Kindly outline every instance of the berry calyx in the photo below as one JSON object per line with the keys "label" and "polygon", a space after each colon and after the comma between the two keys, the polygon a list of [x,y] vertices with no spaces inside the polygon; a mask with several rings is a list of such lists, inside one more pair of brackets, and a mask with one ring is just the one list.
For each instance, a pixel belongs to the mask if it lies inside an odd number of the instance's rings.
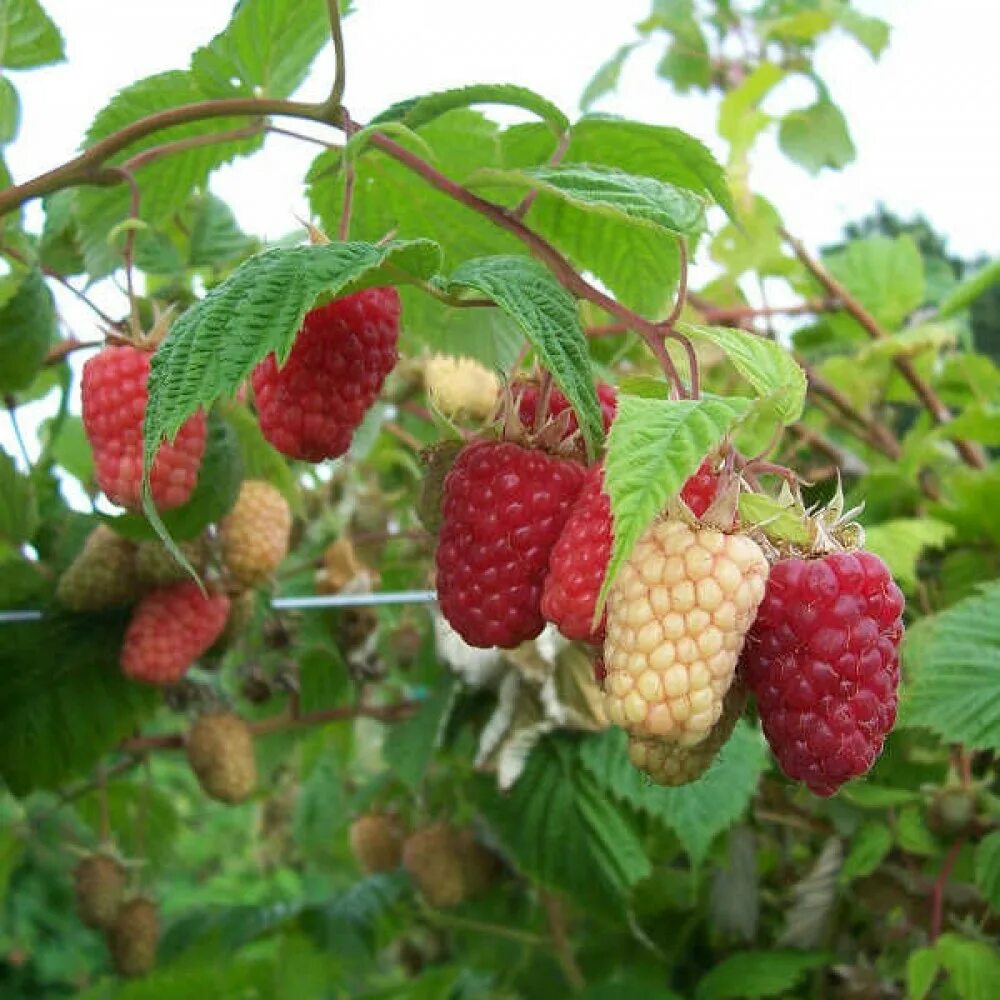
{"label": "berry calyx", "polygon": [[784,772],[792,779],[803,781],[816,795],[830,796],[846,781],[867,772],[880,754],[886,736],[895,721],[904,599],[885,564],[871,552],[832,552],[816,558],[787,558],[773,565],[763,601],[748,639],[740,666],[741,675],[756,697],[764,733]]}
{"label": "berry calyx", "polygon": [[394,288],[371,288],[336,300],[308,312],[288,357],[280,368],[273,353],[257,365],[251,378],[261,429],[267,440],[286,456],[313,462],[342,455],[348,450],[354,433],[383,386],[383,382],[396,363],[400,312],[400,298]]}
{"label": "berry calyx", "polygon": [[724,697],[731,686],[745,638],[764,593],[769,565],[757,543],[744,534],[726,534],[711,527],[691,526],[679,520],[656,520],[639,540],[610,591],[607,616],[605,701],[610,721],[634,735],[665,738],[689,747],[705,739],[721,716]]}
{"label": "berry calyx", "polygon": [[[150,352],[128,345],[106,347],[84,365],[82,380],[82,414],[85,431],[94,453],[96,478],[100,487],[114,504],[133,510],[140,510],[143,461],[143,423],[148,397],[147,384],[150,366]],[[173,441],[162,443],[156,453],[150,474],[150,485],[153,502],[160,511],[184,505],[194,490],[206,444],[206,417],[200,410],[182,425]]]}
{"label": "berry calyx", "polygon": [[135,608],[125,634],[121,658],[123,672],[133,679],[159,685],[173,684],[180,680],[191,666],[217,639],[225,626],[230,608],[230,599],[224,593],[206,594],[192,580],[149,592]]}
{"label": "berry calyx", "polygon": [[582,465],[507,441],[477,440],[463,448],[445,479],[441,528],[436,556],[438,598],[442,614],[468,644],[480,647],[512,647],[537,636],[546,624],[540,608],[542,589],[551,551],[582,488],[585,472]]}

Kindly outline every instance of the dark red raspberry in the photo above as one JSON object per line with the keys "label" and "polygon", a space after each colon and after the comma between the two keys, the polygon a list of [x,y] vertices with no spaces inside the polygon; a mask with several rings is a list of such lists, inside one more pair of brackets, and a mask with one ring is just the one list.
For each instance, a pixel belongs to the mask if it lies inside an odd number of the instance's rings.
{"label": "dark red raspberry", "polygon": [[192,664],[216,641],[226,624],[230,608],[229,597],[222,593],[205,595],[193,580],[149,592],[135,607],[124,637],[121,662],[124,673],[131,678],[153,684],[173,684],[180,680]]}
{"label": "dark red raspberry", "polygon": [[687,480],[681,492],[681,498],[696,517],[701,517],[715,500],[720,480],[719,474],[713,471],[710,461],[706,460],[699,467],[695,474]]}
{"label": "dark red raspberry", "polygon": [[543,589],[541,608],[546,619],[555,624],[565,637],[600,644],[604,641],[604,617],[595,629],[592,624],[595,607],[612,549],[612,522],[609,498],[602,488],[603,465],[599,464],[590,468],[582,490],[551,553],[548,572]]}
{"label": "dark red raspberry", "polygon": [[[540,393],[540,387],[536,381],[523,380],[514,383],[513,391],[518,403],[518,415],[524,427],[530,431],[534,429]],[[596,389],[601,409],[605,433],[609,430],[616,413],[617,399],[614,387],[602,381],[598,381]],[[550,392],[548,411],[549,417],[554,417],[567,410],[571,410],[566,435],[571,436],[578,428],[577,418],[564,394],[553,386]]]}
{"label": "dark red raspberry", "polygon": [[[82,414],[85,431],[94,453],[96,475],[99,486],[113,503],[134,510],[141,509],[143,441],[142,427],[148,398],[147,385],[151,354],[134,346],[108,346],[84,365],[82,380]],[[206,422],[204,413],[200,411],[183,424],[173,442],[161,444],[151,469],[150,482],[153,501],[158,509],[165,510],[182,505],[189,499],[195,487],[206,441]]]}
{"label": "dark red raspberry", "polygon": [[895,722],[899,674],[898,649],[903,632],[902,617],[904,599],[884,563],[870,552],[835,553],[810,560],[794,558],[781,561],[772,566],[764,598],[746,643],[740,665],[741,676],[756,696],[765,736],[787,776],[804,782],[817,795],[830,796],[846,781],[869,770],[881,752],[885,736]]}
{"label": "dark red raspberry", "polygon": [[511,647],[539,635],[545,623],[539,605],[550,553],[582,488],[586,469],[579,464],[510,442],[478,440],[462,449],[444,482],[443,517],[436,556],[438,597],[442,614],[467,643],[479,647]]}
{"label": "dark red raspberry", "polygon": [[280,451],[290,457],[314,462],[343,455],[349,448],[353,434],[377,396],[384,381],[396,363],[400,312],[400,298],[394,288],[371,288],[337,300],[308,312],[286,363],[279,369],[273,353],[258,364],[251,376],[262,434]]}

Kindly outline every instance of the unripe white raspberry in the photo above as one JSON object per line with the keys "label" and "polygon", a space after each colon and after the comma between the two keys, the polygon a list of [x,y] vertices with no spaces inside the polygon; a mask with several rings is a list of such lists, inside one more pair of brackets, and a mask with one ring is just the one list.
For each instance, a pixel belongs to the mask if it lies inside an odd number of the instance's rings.
{"label": "unripe white raspberry", "polygon": [[724,700],[723,712],[706,739],[693,746],[684,746],[674,741],[653,737],[629,736],[628,757],[634,766],[647,774],[654,783],[665,786],[678,786],[694,782],[710,768],[719,751],[728,740],[747,702],[746,689],[737,682],[731,687]]}
{"label": "unripe white raspberry", "polygon": [[726,534],[712,527],[691,526],[679,520],[663,519],[656,521],[639,540],[612,587],[608,601],[607,632],[604,655],[607,672],[604,685],[609,720],[634,735],[663,738],[690,747],[706,739],[722,713],[723,699],[733,683],[738,658],[763,596],[769,566],[758,544],[743,534]]}
{"label": "unripe white raspberry", "polygon": [[221,521],[219,533],[223,560],[233,580],[243,587],[255,587],[267,581],[287,554],[292,524],[292,514],[288,503],[279,490],[270,483],[262,480],[245,480],[242,485],[236,503],[228,515]]}
{"label": "unripe white raspberry", "polygon": [[496,405],[499,388],[498,380],[495,374],[471,358],[435,356],[426,360],[424,367],[424,377],[429,394],[440,411],[450,417],[465,415],[475,418],[484,419],[490,416]]}

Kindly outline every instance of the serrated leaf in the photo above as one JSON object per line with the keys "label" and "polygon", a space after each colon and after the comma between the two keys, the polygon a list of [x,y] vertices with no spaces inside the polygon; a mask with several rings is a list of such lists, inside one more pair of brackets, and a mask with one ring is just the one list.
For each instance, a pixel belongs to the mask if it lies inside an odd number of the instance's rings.
{"label": "serrated leaf", "polygon": [[265,439],[257,421],[245,406],[233,403],[220,405],[221,415],[234,432],[242,458],[242,473],[244,479],[260,479],[269,482],[277,488],[288,502],[294,513],[301,512],[302,500],[294,475],[283,456]]}
{"label": "serrated leaf", "polygon": [[938,314],[943,317],[951,316],[966,309],[977,299],[1000,281],[1000,257],[986,264],[970,277],[965,279],[950,292],[938,307]]}
{"label": "serrated leaf", "polygon": [[453,675],[445,673],[434,691],[421,705],[414,716],[392,726],[383,746],[383,753],[387,764],[394,775],[414,790],[418,789],[437,747],[453,703],[456,688]]}
{"label": "serrated leaf", "polygon": [[18,549],[21,544],[31,539],[38,525],[38,507],[32,480],[19,472],[12,458],[0,449],[0,549],[5,544],[13,549]]}
{"label": "serrated leaf", "polygon": [[903,666],[909,682],[904,688],[902,702],[902,722],[908,726],[926,726],[947,742],[964,743],[969,747],[1000,749],[1000,615],[1000,579],[983,586],[976,595],[963,600],[944,611],[923,619],[908,630],[903,647]]}
{"label": "serrated leaf", "polygon": [[0,145],[9,144],[16,139],[20,125],[20,101],[18,93],[11,81],[6,76],[0,76]]}
{"label": "serrated leaf", "polygon": [[417,130],[448,112],[481,104],[496,104],[521,108],[538,115],[558,135],[569,129],[569,120],[554,104],[527,88],[511,84],[477,84],[409,99],[399,102],[372,118],[369,124],[397,121],[411,129]]}
{"label": "serrated leaf", "polygon": [[753,387],[762,398],[774,401],[776,412],[785,424],[795,422],[803,412],[807,387],[805,372],[786,349],[774,341],[744,330],[684,323],[678,326],[679,331],[696,340],[703,339],[721,349],[736,369]]}
{"label": "serrated leaf", "polygon": [[785,915],[785,927],[776,942],[779,945],[802,948],[815,947],[826,938],[828,919],[836,898],[838,876],[843,859],[843,850],[839,838],[831,837],[826,842],[819,856],[809,872],[792,887],[792,899]]}
{"label": "serrated leaf", "polygon": [[699,982],[695,995],[696,1000],[736,1000],[787,995],[801,980],[806,973],[827,964],[829,957],[825,953],[771,949],[767,951],[749,951],[733,954],[716,965]]}
{"label": "serrated leaf", "polygon": [[618,572],[640,536],[672,497],[676,496],[703,460],[750,410],[752,403],[747,399],[704,396],[697,400],[657,400],[619,394],[617,415],[608,438],[608,449],[605,461],[605,488],[610,498],[614,527],[614,543],[599,602],[603,602]]}
{"label": "serrated leaf", "polygon": [[320,858],[329,857],[332,850],[336,833],[346,825],[350,816],[344,784],[343,770],[336,756],[327,748],[317,761],[302,784],[296,800],[293,824],[295,841],[299,848],[308,855]]}
{"label": "serrated leaf", "polygon": [[650,864],[626,817],[616,809],[588,772],[580,767],[572,744],[555,738],[546,738],[531,754],[524,772],[508,794],[500,795],[492,781],[484,781],[479,802],[484,816],[519,868],[546,887],[565,891],[584,902],[606,907],[625,895],[629,888],[650,873]]}
{"label": "serrated leaf", "polygon": [[281,364],[286,359],[304,317],[320,294],[344,295],[363,288],[428,278],[435,272],[439,260],[436,246],[428,241],[397,241],[380,246],[359,242],[270,249],[248,260],[176,321],[152,359],[144,434],[147,467],[160,440],[174,436],[184,421],[201,406],[209,406],[221,395],[234,393],[260,360],[273,351]]}
{"label": "serrated leaf", "polygon": [[938,958],[949,974],[951,985],[962,1000],[991,1000],[1000,995],[1000,954],[996,947],[981,941],[972,940],[953,933],[946,933],[939,938],[935,947]]}
{"label": "serrated leaf", "polygon": [[760,912],[760,890],[757,866],[757,842],[754,832],[744,825],[731,831],[728,838],[726,863],[715,870],[711,883],[710,910],[714,929],[725,936],[750,943],[756,939]]}
{"label": "serrated leaf", "polygon": [[978,888],[993,910],[1000,913],[1000,831],[994,831],[982,840],[976,848],[975,857],[975,881]]}
{"label": "serrated leaf", "polygon": [[951,525],[930,518],[918,519],[901,518],[882,522],[865,530],[865,547],[881,557],[887,564],[894,578],[904,587],[915,587],[918,581],[917,565],[923,553],[928,550],[942,548],[954,534],[954,529]]}
{"label": "serrated leaf", "polygon": [[[153,227],[183,208],[194,189],[204,186],[212,170],[237,156],[255,151],[263,141],[259,136],[201,145],[151,162],[135,169],[134,174],[141,191],[139,219]],[[138,119],[179,105],[196,102],[205,96],[191,73],[168,71],[138,81],[121,90],[95,118],[86,135],[85,146],[90,146]],[[130,194],[126,184],[110,187],[81,187],[74,194],[75,215],[80,231],[82,249],[91,277],[108,274],[121,264],[121,242],[109,242],[109,237],[130,215]],[[110,164],[118,164],[145,149],[170,142],[229,131],[246,125],[246,119],[216,118],[172,127],[143,138],[129,145],[127,151],[110,158]]]}
{"label": "serrated leaf", "polygon": [[56,335],[56,315],[53,297],[40,271],[32,268],[23,278],[14,294],[0,309],[0,395],[26,389],[37,374]]}
{"label": "serrated leaf", "polygon": [[813,174],[817,174],[823,168],[840,169],[855,159],[856,152],[844,115],[837,106],[827,99],[822,99],[813,105],[787,113],[781,120],[778,139],[780,147],[787,156]]}
{"label": "serrated leaf", "polygon": [[287,97],[303,82],[314,59],[329,37],[329,23],[324,0],[240,0],[226,28],[192,56],[191,69],[199,85],[207,96],[254,95],[273,97]]}
{"label": "serrated leaf", "polygon": [[890,331],[896,329],[908,315],[921,305],[925,295],[924,267],[920,252],[912,237],[904,235],[894,239],[880,236],[851,241],[844,249],[824,256],[824,261],[831,272],[850,292],[854,294],[883,327]]}
{"label": "serrated leaf", "polygon": [[893,838],[889,827],[881,821],[874,820],[866,823],[853,835],[849,852],[844,861],[839,874],[839,882],[845,884],[856,878],[864,877],[872,873],[884,859],[892,848]]}
{"label": "serrated leaf", "polygon": [[73,777],[85,774],[101,756],[118,744],[160,700],[159,691],[127,680],[117,667],[125,620],[115,617],[49,615],[43,621],[3,626],[4,670],[0,672],[0,773],[12,793],[20,797],[37,788],[53,788]]}
{"label": "serrated leaf", "polygon": [[635,42],[620,47],[609,60],[602,65],[587,84],[580,99],[580,108],[585,111],[589,110],[593,104],[609,93],[613,93],[617,88],[621,72],[628,57],[637,46]]}
{"label": "serrated leaf", "polygon": [[576,303],[542,264],[530,258],[511,256],[494,256],[467,261],[452,273],[444,284],[447,289],[472,288],[489,297],[521,327],[537,351],[540,359],[573,407],[590,456],[595,455],[603,440],[603,424],[590,364],[588,346],[579,319]]}
{"label": "serrated leaf", "polygon": [[188,256],[188,264],[193,267],[217,267],[243,258],[257,248],[257,241],[241,231],[229,206],[213,195],[205,194],[193,199],[194,218],[191,225]]}
{"label": "serrated leaf", "polygon": [[657,179],[633,175],[614,168],[567,164],[511,170],[488,169],[479,171],[467,180],[467,185],[510,186],[548,193],[580,209],[619,221],[646,226],[655,230],[679,234],[696,232],[703,226],[704,202],[690,191]]}
{"label": "serrated leaf", "polygon": [[16,69],[25,69],[49,64],[64,60],[64,45],[59,29],[36,0],[6,0],[0,7],[0,66]]}
{"label": "serrated leaf", "polygon": [[655,785],[630,764],[627,754],[627,736],[621,729],[611,729],[588,739],[582,745],[580,759],[606,792],[653,817],[675,832],[696,868],[702,864],[715,837],[742,816],[756,790],[759,776],[768,761],[761,735],[746,722],[740,721],[710,769],[694,783],[677,788],[666,788]]}
{"label": "serrated leaf", "polygon": [[327,902],[303,909],[300,920],[302,927],[320,948],[348,951],[354,946],[368,953],[375,953],[378,926],[407,889],[408,879],[404,873],[394,872],[372,875],[361,879]]}

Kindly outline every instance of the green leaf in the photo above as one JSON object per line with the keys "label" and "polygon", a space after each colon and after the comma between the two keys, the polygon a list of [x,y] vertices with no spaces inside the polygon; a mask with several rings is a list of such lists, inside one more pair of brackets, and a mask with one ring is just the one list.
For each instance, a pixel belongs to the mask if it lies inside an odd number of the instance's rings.
{"label": "green leaf", "polygon": [[977,847],[975,853],[975,881],[978,888],[993,910],[1000,913],[1000,831],[994,831],[982,840]]}
{"label": "green leaf", "polygon": [[779,234],[782,221],[774,206],[758,194],[743,205],[738,226],[731,223],[721,228],[712,241],[711,248],[712,257],[726,269],[734,279],[748,271],[757,271],[767,275],[788,276],[794,265],[785,254]]}
{"label": "green leaf", "polygon": [[415,791],[419,788],[434,753],[437,748],[454,700],[456,687],[453,674],[445,674],[433,693],[423,703],[415,715],[408,719],[392,726],[385,741],[383,751],[386,762],[393,774]]}
{"label": "green leaf", "polygon": [[[168,859],[176,847],[180,823],[172,794],[142,779],[130,782],[117,780],[106,784],[106,792],[108,815],[111,836],[117,848],[129,857],[141,856],[153,866],[160,866]],[[81,817],[92,829],[96,837],[101,837],[102,809],[102,792],[96,789],[78,801],[76,808]]]}
{"label": "green leaf", "polygon": [[825,256],[825,262],[832,274],[854,294],[881,325],[891,331],[899,327],[905,318],[923,303],[925,292],[923,261],[916,243],[908,234],[894,239],[878,236],[852,241],[842,250]]}
{"label": "green leaf", "polygon": [[0,75],[0,145],[11,143],[16,139],[19,130],[21,113],[19,96],[17,90],[8,78]]}
{"label": "green leaf", "polygon": [[996,947],[981,941],[972,940],[953,933],[946,933],[939,938],[935,947],[941,963],[949,973],[951,985],[962,1000],[991,1000],[1000,995],[1000,955]]}
{"label": "green leaf", "polygon": [[[336,833],[346,825],[350,816],[342,769],[336,755],[327,746],[303,782],[295,804],[294,825],[295,841],[298,847],[308,855],[320,858],[329,857],[333,847]],[[318,731],[312,739],[320,740],[326,735]]]}
{"label": "green leaf", "polygon": [[40,271],[34,268],[26,274],[13,296],[0,309],[0,393],[8,393],[27,388],[39,370],[56,335],[56,315],[53,297]]}
{"label": "green leaf", "polygon": [[903,647],[903,664],[910,683],[903,689],[902,720],[907,726],[926,726],[948,742],[963,743],[970,747],[1000,749],[1000,617],[996,614],[1000,603],[1000,579],[982,587],[976,595],[961,601],[945,611],[923,619],[908,630]]}
{"label": "green leaf", "polygon": [[203,194],[192,200],[194,215],[191,225],[188,258],[188,264],[193,267],[219,267],[241,259],[257,249],[257,241],[241,231],[230,208],[213,194]]}
{"label": "green leaf", "polygon": [[671,498],[675,497],[703,460],[750,410],[752,402],[746,399],[705,396],[697,400],[657,400],[619,394],[617,415],[608,438],[608,449],[605,461],[605,488],[610,498],[614,525],[614,543],[599,602],[603,602],[618,572],[640,536]]}
{"label": "green leaf", "polygon": [[873,58],[877,59],[888,44],[890,36],[890,27],[886,22],[879,18],[863,14],[848,3],[841,3],[835,10],[834,15],[839,26],[855,38],[867,50]]}
{"label": "green leaf", "polygon": [[704,225],[704,205],[703,200],[688,190],[653,178],[635,176],[613,168],[569,164],[512,170],[485,169],[468,178],[467,184],[505,185],[545,192],[575,207],[612,219],[647,226],[655,230],[680,234],[696,232]]}
{"label": "green leaf", "polygon": [[48,614],[43,621],[3,626],[4,670],[0,672],[0,773],[12,793],[20,797],[37,788],[52,788],[72,777],[86,773],[97,760],[135,730],[135,726],[160,700],[159,691],[126,680],[118,666],[124,623],[122,619]]}
{"label": "green leaf", "polygon": [[940,304],[938,310],[939,315],[943,317],[953,315],[966,309],[977,299],[990,289],[1000,282],[1000,257],[991,261],[981,268],[972,276],[964,280],[952,290]]}
{"label": "green leaf", "polygon": [[605,907],[624,896],[629,888],[650,874],[650,864],[626,817],[616,809],[588,771],[582,768],[571,743],[555,738],[544,738],[530,755],[525,769],[508,795],[500,795],[493,780],[483,782],[479,805],[486,819],[521,871],[546,887],[568,892],[584,902]]}
{"label": "green leaf", "polygon": [[864,877],[872,873],[888,854],[892,847],[893,839],[892,834],[887,825],[879,821],[870,821],[862,826],[852,837],[850,850],[842,865],[839,875],[839,882],[845,884],[856,878]]}
{"label": "green leaf", "polygon": [[673,830],[696,867],[702,864],[714,839],[744,814],[756,790],[759,776],[767,764],[767,754],[759,733],[745,721],[741,720],[709,770],[695,782],[678,788],[666,788],[655,785],[631,765],[627,755],[627,737],[623,730],[614,728],[589,738],[583,743],[580,760],[607,793],[646,813]]}
{"label": "green leaf", "polygon": [[152,359],[144,434],[147,469],[160,440],[172,437],[199,407],[211,405],[220,395],[234,393],[260,360],[273,351],[281,363],[286,359],[304,317],[320,294],[342,295],[367,287],[427,278],[437,270],[438,254],[435,245],[426,241],[394,242],[381,246],[358,242],[270,249],[248,260],[176,321]]}
{"label": "green leaf", "polygon": [[809,971],[825,966],[830,960],[829,956],[821,952],[770,949],[766,951],[749,951],[733,954],[714,967],[699,983],[695,995],[696,1000],[735,1000],[788,995]]}
{"label": "green leaf", "polygon": [[197,50],[192,57],[191,69],[199,85],[207,96],[254,95],[270,97],[288,97],[303,82],[314,59],[329,37],[329,23],[324,0],[242,0],[236,5],[230,24],[207,45]]}
{"label": "green leaf", "polygon": [[799,419],[803,411],[807,386],[805,373],[787,350],[774,341],[743,330],[683,323],[677,328],[689,337],[706,340],[722,350],[736,369],[753,387],[762,398],[774,401],[777,414],[786,425]]}
{"label": "green leaf", "polygon": [[[201,145],[158,159],[136,168],[133,173],[141,191],[139,219],[154,227],[182,209],[195,189],[204,187],[212,170],[238,156],[255,151],[261,144],[261,136],[256,136]],[[204,95],[192,73],[169,71],[136,82],[120,91],[95,118],[86,135],[85,146],[90,147],[100,140],[141,118],[169,108],[203,99]],[[110,187],[81,187],[75,193],[75,215],[80,231],[82,249],[91,277],[100,277],[121,265],[121,243],[109,243],[109,237],[130,215],[130,194],[126,183]],[[126,152],[111,157],[110,164],[118,164],[146,149],[175,141],[224,132],[247,126],[246,118],[217,118],[171,127],[131,143]]]}
{"label": "green leaf", "polygon": [[582,110],[587,111],[599,100],[606,95],[614,92],[617,88],[620,76],[625,63],[630,54],[637,47],[637,43],[630,43],[620,47],[610,59],[600,67],[585,87],[580,99],[580,106]]}
{"label": "green leaf", "polygon": [[712,81],[713,67],[706,39],[696,18],[693,4],[685,1],[671,4],[669,14],[663,11],[664,3],[657,4],[652,17],[642,27],[647,27],[656,21],[672,35],[672,41],[657,67],[657,75],[671,82],[678,92],[685,93],[694,88],[707,90]]}
{"label": "green leaf", "polygon": [[242,460],[243,478],[248,479],[260,479],[269,482],[279,490],[296,513],[302,508],[301,496],[292,471],[285,459],[264,437],[258,422],[244,405],[234,404],[220,404],[221,415],[235,434]]}
{"label": "green leaf", "polygon": [[822,99],[813,105],[787,113],[782,119],[779,128],[779,146],[787,156],[813,174],[819,173],[822,168],[840,169],[855,159],[856,153],[844,115],[837,106],[827,99]]}
{"label": "green leaf", "polygon": [[832,11],[812,8],[794,9],[800,5],[795,4],[792,11],[774,18],[765,5],[758,9],[757,15],[760,20],[760,30],[765,36],[796,42],[809,42],[833,26],[834,18]]}
{"label": "green leaf", "polygon": [[943,548],[955,532],[951,525],[930,518],[908,519],[903,518],[886,521],[865,529],[865,547],[881,557],[889,567],[894,578],[904,587],[915,587],[918,581],[917,564],[926,550]]}
{"label": "green leaf", "polygon": [[569,130],[569,120],[554,104],[529,89],[511,84],[478,84],[435,93],[399,102],[372,118],[369,124],[380,124],[386,122],[399,122],[411,129],[416,130],[449,112],[481,104],[497,104],[520,108],[538,115],[558,136]]}
{"label": "green leaf", "polygon": [[907,959],[906,974],[907,1000],[923,1000],[927,996],[940,968],[937,952],[931,947],[925,947],[914,950]]}
{"label": "green leaf", "polygon": [[37,0],[5,0],[0,6],[0,66],[15,69],[25,69],[61,61],[65,58],[63,40],[59,31]]}
{"label": "green leaf", "polygon": [[[184,540],[196,537],[210,524],[217,522],[231,509],[236,500],[244,473],[239,443],[232,425],[213,412],[209,417],[205,452],[194,491],[186,503],[159,516],[173,540]],[[121,535],[135,539],[152,539],[160,536],[155,527],[142,513],[131,513],[105,519],[107,524]]]}
{"label": "green leaf", "polygon": [[490,298],[522,328],[576,413],[590,456],[595,455],[603,439],[603,424],[590,365],[588,347],[578,316],[576,303],[542,264],[529,258],[512,256],[494,256],[467,261],[452,273],[445,283],[447,289],[473,288]]}
{"label": "green leaf", "polygon": [[74,193],[73,189],[65,189],[43,199],[45,219],[38,251],[40,264],[64,276],[81,273],[86,268],[81,254],[79,237],[73,213]]}
{"label": "green leaf", "polygon": [[732,144],[734,157],[743,155],[759,132],[771,122],[771,116],[759,110],[760,102],[786,77],[786,71],[774,63],[762,62],[736,87],[725,95],[719,106],[718,133]]}
{"label": "green leaf", "polygon": [[5,544],[15,549],[32,538],[38,526],[38,508],[34,490],[31,480],[18,472],[14,462],[4,451],[0,450],[0,551]]}

